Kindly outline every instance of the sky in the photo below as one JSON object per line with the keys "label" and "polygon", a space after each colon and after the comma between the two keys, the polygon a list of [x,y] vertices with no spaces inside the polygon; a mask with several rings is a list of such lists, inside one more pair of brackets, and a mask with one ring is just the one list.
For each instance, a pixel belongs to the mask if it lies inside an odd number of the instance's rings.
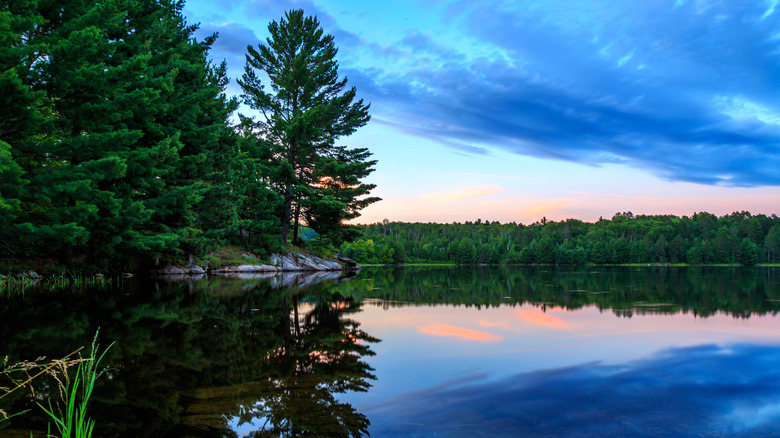
{"label": "sky", "polygon": [[[338,51],[339,73],[370,107],[371,121],[338,144],[369,149],[378,163],[366,182],[378,185],[372,194],[384,199],[364,209],[357,223],[374,223],[382,220],[420,222],[490,221],[532,223],[545,217],[549,220],[611,218],[614,213],[691,215],[702,210],[718,215],[745,210],[755,214],[780,214],[780,8],[777,0],[609,0],[471,0],[188,0],[182,10],[189,23],[200,23],[196,37],[220,34],[210,53],[211,59],[228,63],[228,94],[241,96],[236,80],[243,74],[247,46],[266,42],[268,24],[291,9],[303,9],[307,15],[316,15],[324,31],[334,36]],[[252,115],[246,107],[239,112]]]}

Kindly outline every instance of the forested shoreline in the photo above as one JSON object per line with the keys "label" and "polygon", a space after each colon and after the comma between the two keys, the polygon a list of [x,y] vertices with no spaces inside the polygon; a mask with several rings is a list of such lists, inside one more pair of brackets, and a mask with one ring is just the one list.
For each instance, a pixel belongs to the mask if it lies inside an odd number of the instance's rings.
{"label": "forested shoreline", "polygon": [[[236,245],[263,258],[292,244],[336,251],[361,263],[548,264],[660,263],[739,264],[775,263],[780,249],[780,217],[737,212],[720,217],[705,212],[688,216],[618,214],[591,224],[575,219],[556,222],[544,219],[531,225],[482,221],[447,224],[388,222],[362,226],[349,225],[365,207],[380,199],[370,196],[374,185],[363,182],[376,164],[367,148],[348,148],[337,143],[370,121],[369,108],[338,75],[335,40],[321,29],[318,20],[294,9],[269,25],[269,38],[255,48],[249,45],[244,75],[237,79],[243,95],[231,98],[225,91],[229,80],[225,63],[211,62],[208,54],[218,35],[196,40],[196,29],[182,14],[183,2],[111,0],[101,2],[20,0],[0,5],[0,68],[0,259],[5,266],[22,267],[27,260],[72,270],[142,270],[157,264],[176,263],[210,253],[223,245]],[[236,114],[241,102],[262,116]]]}
{"label": "forested shoreline", "polygon": [[[209,253],[221,245],[232,244],[263,257],[298,243],[297,224],[304,223],[318,232],[317,244],[330,249],[352,236],[355,230],[342,221],[358,217],[360,209],[379,199],[368,196],[374,186],[361,181],[375,165],[367,149],[341,147],[337,142],[369,121],[368,108],[338,75],[334,39],[322,31],[316,18],[294,9],[269,25],[270,37],[255,48],[249,46],[245,74],[238,81],[244,94],[230,98],[225,91],[229,80],[225,63],[213,63],[208,56],[217,34],[198,41],[195,36],[197,26],[186,23],[182,1],[160,0],[53,1],[19,0],[0,4],[0,170],[0,257],[6,269],[30,262],[73,270],[141,270],[157,264],[176,263]],[[240,101],[263,116],[235,114]]]}
{"label": "forested shoreline", "polygon": [[363,238],[340,246],[342,254],[363,263],[397,264],[402,263],[511,264],[556,264],[565,265],[651,263],[662,264],[752,264],[780,262],[780,217],[774,214],[769,216],[742,211],[719,217],[705,212],[680,217],[672,215],[635,215],[630,212],[617,213],[610,219],[601,219],[593,224],[574,219],[555,222],[544,219],[529,225],[484,221],[446,224],[392,222],[388,221],[362,226]]}

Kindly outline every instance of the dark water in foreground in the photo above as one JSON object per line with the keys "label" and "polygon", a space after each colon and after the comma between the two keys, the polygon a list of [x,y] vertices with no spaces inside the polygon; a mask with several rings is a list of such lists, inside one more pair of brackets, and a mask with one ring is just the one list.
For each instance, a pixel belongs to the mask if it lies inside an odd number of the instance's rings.
{"label": "dark water in foreground", "polygon": [[[171,283],[134,280],[88,291],[28,292],[16,298],[0,298],[0,353],[11,362],[45,355],[56,358],[90,342],[98,327],[102,346],[115,341],[103,363],[113,369],[100,380],[89,410],[97,422],[95,436],[147,437],[184,436],[423,436],[780,436],[780,270],[715,268],[514,269],[386,268],[361,271],[355,278],[209,279]],[[28,430],[46,430],[45,420],[29,394],[20,392],[0,401],[0,408],[13,412],[32,410],[5,423],[0,436],[29,436]],[[50,381],[37,381],[37,396],[55,393]]]}

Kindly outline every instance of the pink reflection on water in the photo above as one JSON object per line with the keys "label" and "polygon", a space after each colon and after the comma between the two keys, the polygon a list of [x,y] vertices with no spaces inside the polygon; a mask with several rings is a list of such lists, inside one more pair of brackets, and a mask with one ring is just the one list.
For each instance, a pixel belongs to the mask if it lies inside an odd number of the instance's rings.
{"label": "pink reflection on water", "polygon": [[432,326],[422,327],[417,328],[420,332],[436,336],[451,336],[473,341],[486,342],[499,342],[503,340],[503,336],[475,330],[443,324],[442,324]]}
{"label": "pink reflection on water", "polygon": [[526,309],[516,309],[515,314],[529,324],[538,325],[553,329],[566,330],[574,329],[575,327],[560,318],[534,310]]}
{"label": "pink reflection on water", "polygon": [[480,321],[479,324],[480,325],[484,327],[490,327],[488,328],[497,327],[509,330],[511,328],[509,324],[505,322],[499,321],[498,322],[494,321]]}

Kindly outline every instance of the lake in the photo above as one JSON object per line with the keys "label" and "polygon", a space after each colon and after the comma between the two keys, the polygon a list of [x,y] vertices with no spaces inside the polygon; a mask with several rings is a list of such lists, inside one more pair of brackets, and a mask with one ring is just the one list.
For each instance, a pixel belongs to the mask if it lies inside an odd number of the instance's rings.
{"label": "lake", "polygon": [[[62,357],[80,345],[88,346],[98,328],[101,347],[111,346],[103,363],[111,368],[99,382],[88,413],[97,420],[96,436],[116,437],[213,436],[410,436],[414,437],[535,436],[779,436],[780,417],[780,269],[776,268],[504,268],[407,267],[366,269],[349,278],[325,273],[310,276],[215,278],[176,282],[131,279],[85,290],[28,291],[12,298],[0,298],[0,352],[12,362],[41,356]],[[46,421],[30,394],[18,391],[0,402],[7,412],[31,411],[5,422],[0,436],[29,436],[28,430],[45,431]],[[51,380],[36,381],[36,397],[57,396]]]}

